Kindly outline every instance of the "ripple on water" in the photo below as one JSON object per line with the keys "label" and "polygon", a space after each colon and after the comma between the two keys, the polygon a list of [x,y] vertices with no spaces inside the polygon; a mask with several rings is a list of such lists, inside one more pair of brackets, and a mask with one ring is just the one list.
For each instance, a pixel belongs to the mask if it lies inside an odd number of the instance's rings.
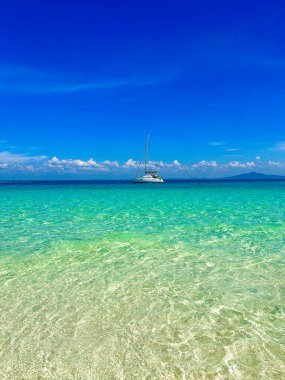
{"label": "ripple on water", "polygon": [[[257,189],[258,195],[247,189],[222,189],[169,189],[147,193],[143,190],[117,189],[113,191],[93,190],[65,188],[64,194],[51,188],[43,192],[32,189],[21,194],[16,191],[14,213],[5,226],[4,248],[1,255],[0,290],[1,307],[0,320],[0,366],[2,379],[64,378],[69,379],[141,379],[282,379],[285,372],[284,353],[284,240],[282,218],[279,201],[275,203],[277,188],[265,193],[263,189]],[[3,213],[11,194],[6,194],[1,206]],[[252,201],[258,202],[258,207],[252,208]]]}

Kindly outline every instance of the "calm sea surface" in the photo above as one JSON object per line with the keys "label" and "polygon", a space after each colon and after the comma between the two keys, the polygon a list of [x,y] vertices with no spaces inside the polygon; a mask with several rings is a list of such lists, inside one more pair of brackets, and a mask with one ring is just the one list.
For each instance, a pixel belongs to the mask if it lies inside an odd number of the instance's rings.
{"label": "calm sea surface", "polygon": [[207,379],[285,379],[285,182],[171,182],[160,185],[135,185],[121,182],[67,183],[8,183],[0,185],[0,367],[1,379]]}

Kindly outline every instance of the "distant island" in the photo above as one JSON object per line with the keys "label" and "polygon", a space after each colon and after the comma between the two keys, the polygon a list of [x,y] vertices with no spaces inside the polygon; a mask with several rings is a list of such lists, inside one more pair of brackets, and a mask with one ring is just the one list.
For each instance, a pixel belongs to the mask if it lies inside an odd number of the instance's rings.
{"label": "distant island", "polygon": [[252,172],[248,173],[246,173],[232,176],[228,177],[221,178],[221,180],[285,180],[285,176],[277,175],[270,175],[262,173]]}

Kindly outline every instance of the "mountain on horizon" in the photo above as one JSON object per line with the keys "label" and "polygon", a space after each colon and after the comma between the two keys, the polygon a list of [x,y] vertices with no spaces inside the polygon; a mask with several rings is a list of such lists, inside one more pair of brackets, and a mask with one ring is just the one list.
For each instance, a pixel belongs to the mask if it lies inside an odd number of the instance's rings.
{"label": "mountain on horizon", "polygon": [[277,175],[270,175],[262,173],[255,172],[251,172],[249,173],[245,173],[228,177],[221,178],[224,180],[285,180],[285,176]]}

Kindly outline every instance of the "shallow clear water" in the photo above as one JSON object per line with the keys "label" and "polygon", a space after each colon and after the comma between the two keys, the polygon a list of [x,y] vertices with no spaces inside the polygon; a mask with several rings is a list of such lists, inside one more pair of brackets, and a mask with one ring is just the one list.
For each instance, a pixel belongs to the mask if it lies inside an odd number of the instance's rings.
{"label": "shallow clear water", "polygon": [[174,182],[161,185],[135,185],[123,183],[8,184],[0,186],[0,366],[1,379],[265,379],[284,379],[285,373],[285,182]]}

